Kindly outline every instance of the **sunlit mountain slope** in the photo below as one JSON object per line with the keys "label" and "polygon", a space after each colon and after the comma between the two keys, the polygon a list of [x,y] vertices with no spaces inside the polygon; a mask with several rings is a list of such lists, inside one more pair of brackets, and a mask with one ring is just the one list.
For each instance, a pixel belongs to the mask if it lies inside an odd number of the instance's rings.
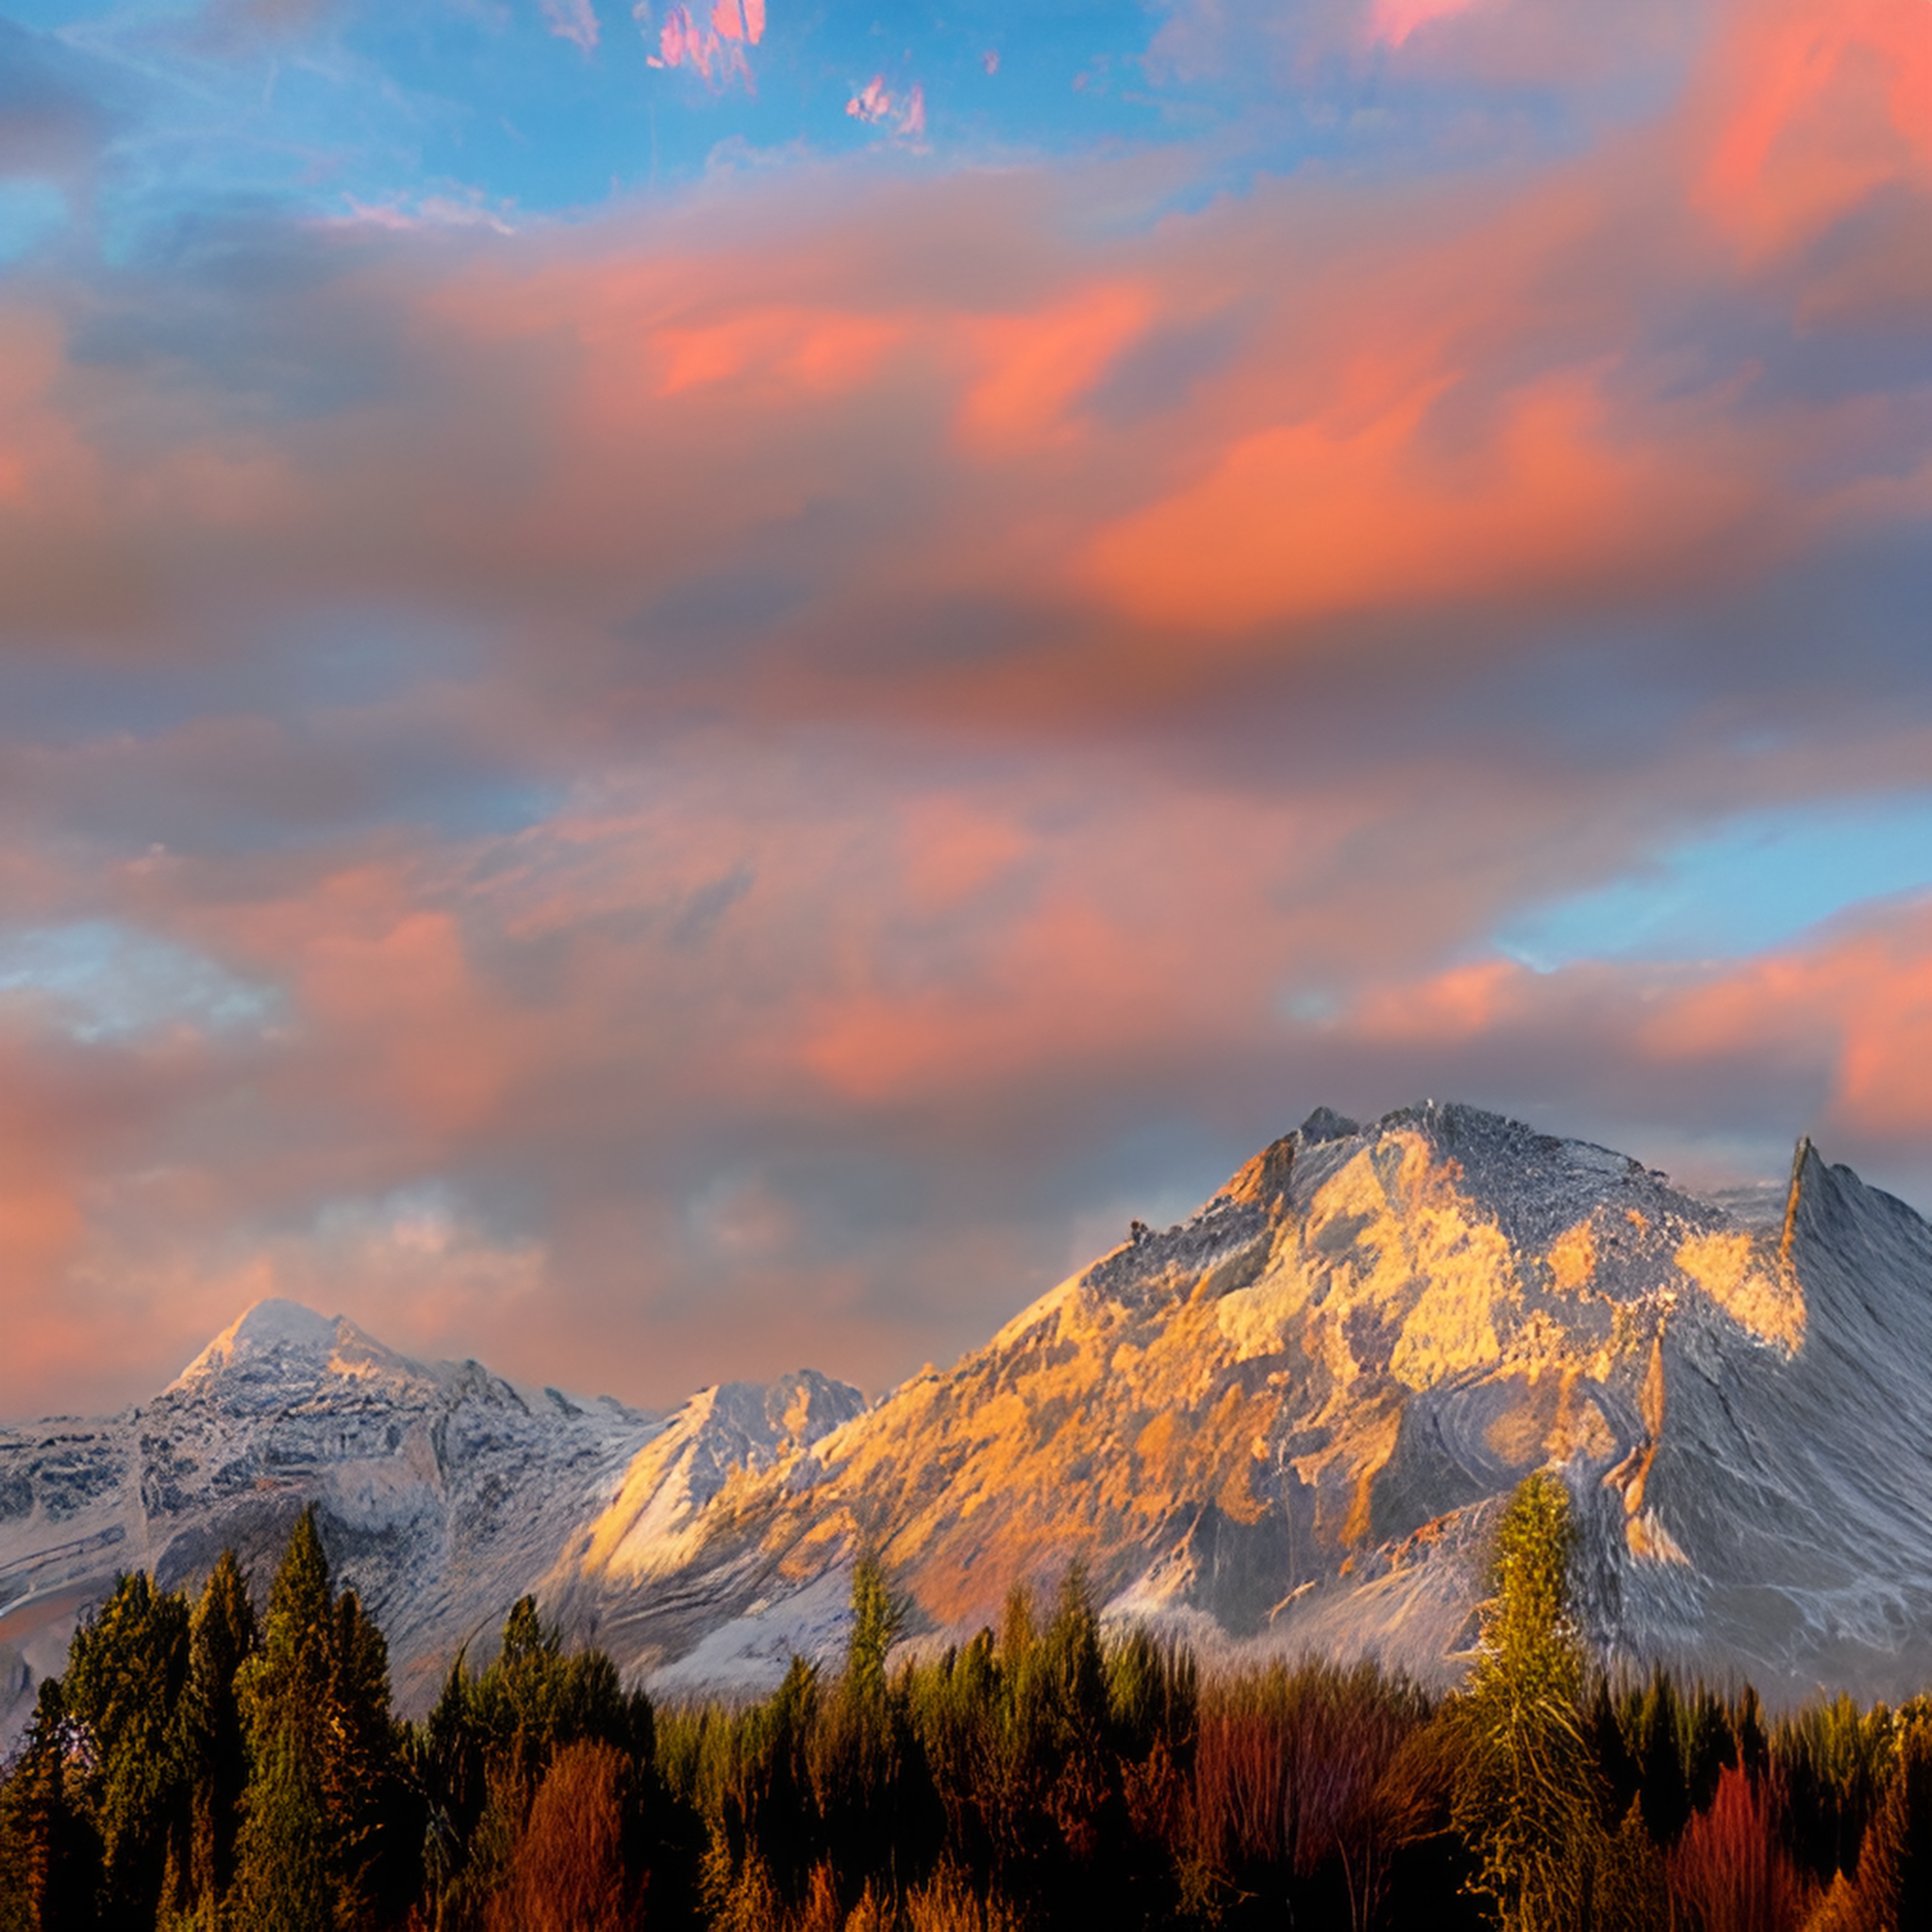
{"label": "sunlit mountain slope", "polygon": [[762,1674],[824,1627],[830,1579],[869,1541],[930,1628],[990,1620],[1014,1581],[1050,1582],[1075,1557],[1116,1608],[1173,1620],[1207,1638],[1377,1653],[1433,1677],[1454,1673],[1472,1628],[1481,1526],[1496,1497],[1545,1462],[1563,1468],[1582,1507],[1586,1615],[1605,1649],[1802,1687],[1819,1678],[1892,1689],[1932,1675],[1932,1230],[1907,1208],[1801,1146],[1785,1213],[1762,1217],[1689,1196],[1634,1160],[1462,1107],[1425,1105],[1361,1129],[1324,1111],[1257,1157],[1195,1215],[1163,1234],[1141,1233],[1049,1293],[951,1371],[924,1374],[840,1428],[719,1488],[702,1506],[664,1511],[645,1450],[620,1502],[570,1543],[545,1588],[554,1607],[641,1666],[675,1661],[674,1680]]}

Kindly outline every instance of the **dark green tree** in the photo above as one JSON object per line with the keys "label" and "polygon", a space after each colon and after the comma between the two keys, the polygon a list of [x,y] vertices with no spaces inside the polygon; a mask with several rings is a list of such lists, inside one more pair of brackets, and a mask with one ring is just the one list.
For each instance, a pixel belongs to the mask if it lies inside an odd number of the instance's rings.
{"label": "dark green tree", "polygon": [[184,1595],[158,1591],[144,1572],[122,1577],[104,1606],[75,1633],[62,1683],[68,1719],[83,1740],[87,1772],[82,1784],[102,1841],[101,1914],[109,1924],[150,1924],[186,1867],[190,1791],[177,1732],[177,1712],[188,1674],[190,1613]]}
{"label": "dark green tree", "polygon": [[226,1923],[257,1932],[338,1932],[351,1923],[330,1835],[317,1755],[297,1725],[277,1723],[254,1733],[243,1819],[237,1847],[237,1872],[225,1912]]}
{"label": "dark green tree", "polygon": [[304,1932],[381,1919],[407,1885],[395,1870],[405,1840],[412,1857],[421,1832],[398,1828],[405,1791],[397,1775],[396,1733],[390,1715],[386,1644],[352,1591],[337,1599],[312,1507],[298,1519],[274,1582],[260,1646],[241,1667],[237,1681],[250,1767],[236,1850],[235,1908],[254,1932]]}
{"label": "dark green tree", "polygon": [[256,1647],[256,1620],[242,1574],[232,1550],[224,1552],[204,1586],[191,1623],[187,1680],[180,1704],[180,1751],[191,1787],[188,1867],[183,1906],[188,1912],[209,1920],[233,1879],[236,1833],[248,1776],[246,1740],[236,1680]]}

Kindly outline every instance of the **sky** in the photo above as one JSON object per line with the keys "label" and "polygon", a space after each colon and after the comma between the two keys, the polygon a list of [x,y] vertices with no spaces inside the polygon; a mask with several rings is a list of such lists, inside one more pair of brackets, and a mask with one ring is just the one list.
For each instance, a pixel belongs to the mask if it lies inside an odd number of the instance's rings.
{"label": "sky", "polygon": [[875,1391],[972,1345],[1139,1219],[1175,1220],[1320,1103],[1357,1116],[1452,1097],[1617,1146],[1701,1187],[1779,1177],[1797,1137],[1932,1209],[1932,7],[1927,0],[891,0],[0,1],[0,1416],[105,1411],[154,1392],[252,1300],[279,1293],[351,1317],[395,1347],[646,1405],[809,1364]]}

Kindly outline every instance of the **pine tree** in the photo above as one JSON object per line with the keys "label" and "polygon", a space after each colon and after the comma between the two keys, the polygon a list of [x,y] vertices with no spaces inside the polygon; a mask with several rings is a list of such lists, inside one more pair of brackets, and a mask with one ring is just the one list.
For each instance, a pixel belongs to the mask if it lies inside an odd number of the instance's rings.
{"label": "pine tree", "polygon": [[99,1838],[76,1789],[81,1775],[75,1736],[58,1678],[42,1683],[23,1749],[0,1793],[0,1932],[78,1932],[92,1925],[101,1864]]}
{"label": "pine tree", "polygon": [[329,1569],[311,1506],[298,1518],[273,1583],[260,1648],[238,1673],[239,1702],[246,1731],[250,1774],[244,1793],[230,1915],[255,1932],[334,1932],[341,1921],[340,1875],[332,1857],[324,1775],[334,1672],[334,1620]]}
{"label": "pine tree", "polygon": [[245,1734],[237,1688],[238,1675],[256,1647],[256,1619],[234,1551],[224,1551],[203,1590],[191,1624],[187,1682],[181,1703],[181,1753],[191,1778],[189,1849],[184,1905],[188,1912],[208,1915],[225,1893],[233,1877],[236,1834],[248,1774]]}
{"label": "pine tree", "polygon": [[339,1932],[345,1923],[339,1878],[331,1850],[322,1785],[315,1756],[297,1724],[278,1724],[255,1735],[243,1820],[237,1846],[237,1871],[226,1910],[227,1923],[255,1932]]}
{"label": "pine tree", "polygon": [[558,1752],[579,1742],[609,1745],[639,1769],[625,1788],[634,1825],[646,1801],[655,1740],[655,1716],[643,1691],[625,1693],[610,1658],[594,1650],[564,1657],[558,1634],[542,1626],[534,1598],[525,1596],[508,1613],[498,1656],[479,1676],[472,1676],[460,1656],[447,1674],[439,1700],[409,1745],[422,1807],[427,1873],[436,1907],[450,1923],[467,1924],[503,1879],[548,1767]]}
{"label": "pine tree", "polygon": [[1882,1932],[1909,1932],[1932,1924],[1932,1715],[1910,1707],[1901,1718],[1897,1755],[1884,1795],[1864,1837],[1855,1890],[1871,1925]]}
{"label": "pine tree", "polygon": [[905,1622],[905,1607],[891,1595],[878,1557],[869,1552],[860,1557],[854,1570],[851,1597],[853,1623],[848,1643],[844,1683],[849,1695],[865,1702],[883,1701],[887,1689],[886,1659]]}
{"label": "pine tree", "polygon": [[151,1924],[161,1904],[164,1885],[185,1863],[190,1790],[178,1747],[177,1712],[188,1672],[190,1617],[185,1596],[158,1591],[144,1572],[124,1576],[100,1610],[75,1633],[62,1683],[68,1719],[84,1740],[87,1770],[82,1785],[103,1843],[100,1911],[108,1924]]}
{"label": "pine tree", "polygon": [[274,1582],[259,1651],[242,1665],[237,1682],[251,1766],[236,1851],[235,1898],[250,1932],[304,1932],[350,1924],[364,1914],[374,1884],[398,1885],[396,1875],[377,1874],[391,1837],[386,1828],[400,1794],[393,1776],[397,1737],[390,1716],[386,1644],[352,1591],[336,1600],[312,1506],[298,1519]]}
{"label": "pine tree", "polygon": [[1567,1489],[1556,1475],[1538,1471],[1519,1485],[1499,1524],[1491,1560],[1491,1597],[1484,1607],[1480,1654],[1457,1712],[1464,1756],[1454,1809],[1455,1821],[1481,1861],[1474,1888],[1491,1900],[1506,1932],[1570,1932],[1584,1921],[1590,1886],[1604,1848],[1594,1775],[1581,1720],[1585,1656],[1570,1612],[1569,1569],[1574,1539]]}

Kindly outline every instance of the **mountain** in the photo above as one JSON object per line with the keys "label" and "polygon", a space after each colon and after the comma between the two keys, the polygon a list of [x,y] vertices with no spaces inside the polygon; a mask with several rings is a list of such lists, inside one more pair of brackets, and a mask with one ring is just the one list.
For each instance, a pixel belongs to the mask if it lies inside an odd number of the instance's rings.
{"label": "mountain", "polygon": [[863,1406],[858,1391],[808,1373],[766,1391],[737,1385],[708,1391],[670,1419],[633,1410],[607,1397],[579,1404],[557,1391],[524,1391],[472,1361],[422,1363],[392,1352],[350,1322],[275,1299],[254,1306],[151,1402],[106,1421],[54,1420],[0,1431],[0,1740],[19,1729],[39,1676],[59,1671],[74,1624],[123,1571],[145,1567],[167,1588],[200,1580],[224,1546],[235,1546],[262,1590],[300,1508],[316,1502],[332,1561],[388,1633],[399,1702],[423,1709],[452,1655],[469,1641],[487,1651],[508,1606],[553,1564],[564,1540],[614,1504],[637,1453],[655,1442],[690,1496],[708,1496],[730,1470],[751,1470],[791,1444],[791,1430],[844,1421]]}
{"label": "mountain", "polygon": [[1015,1580],[1048,1586],[1077,1557],[1111,1608],[1165,1622],[1206,1641],[1376,1655],[1437,1681],[1458,1673],[1473,1634],[1486,1524],[1522,1474],[1555,1463],[1577,1500],[1581,1610],[1607,1657],[1755,1678],[1773,1696],[1831,1683],[1891,1696],[1932,1680],[1932,1227],[1801,1142],[1785,1201],[1700,1200],[1628,1158],[1461,1106],[1428,1104],[1362,1126],[1324,1110],[1262,1153],[1180,1225],[1134,1237],[1043,1297],[947,1373],[925,1373],[854,1420],[727,1483],[699,1507],[661,1512],[648,1447],[616,1504],[568,1542],[542,1592],[553,1612],[670,1685],[771,1676],[789,1652],[834,1638],[844,1566],[869,1541],[926,1629],[955,1631],[992,1618]]}
{"label": "mountain", "polygon": [[1362,1126],[1324,1110],[1262,1152],[1186,1222],[1131,1238],[1037,1302],[949,1371],[926,1371],[875,1404],[815,1373],[704,1391],[668,1418],[521,1391],[475,1365],[409,1361],[354,1327],[282,1302],[255,1307],[153,1402],[114,1419],[0,1430],[0,1691],[19,1722],[31,1674],[57,1669],[75,1616],[128,1566],[190,1582],[231,1541],[263,1576],[295,1510],[315,1499],[331,1556],[389,1632],[403,1707],[421,1709],[458,1644],[489,1639],[513,1597],[535,1587],[548,1615],[662,1690],[772,1683],[794,1650],[822,1655],[840,1644],[852,1559],[874,1547],[924,1631],[955,1632],[992,1618],[1015,1581],[1051,1587],[1076,1557],[1112,1610],[1152,1619],[1209,1645],[1375,1654],[1437,1681],[1457,1674],[1473,1633],[1484,1536],[1503,1496],[1531,1468],[1560,1468],[1577,1504],[1583,1621],[1607,1656],[1752,1678],[1774,1698],[1829,1684],[1892,1697],[1932,1680],[1932,1226],[1801,1141],[1785,1198],[1693,1196],[1626,1157],[1458,1106],[1425,1104]]}

